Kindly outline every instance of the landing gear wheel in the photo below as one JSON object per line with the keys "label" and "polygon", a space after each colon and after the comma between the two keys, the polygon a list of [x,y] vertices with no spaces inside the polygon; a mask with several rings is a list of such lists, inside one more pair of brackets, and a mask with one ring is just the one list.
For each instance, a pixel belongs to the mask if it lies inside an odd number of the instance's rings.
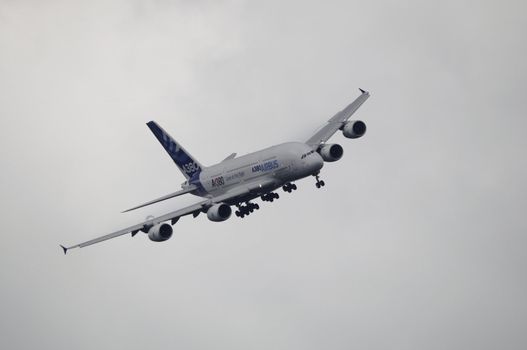
{"label": "landing gear wheel", "polygon": [[317,188],[321,188],[321,187],[325,186],[325,182],[322,180],[320,180],[319,173],[314,174],[312,175],[315,176],[316,180],[316,186]]}

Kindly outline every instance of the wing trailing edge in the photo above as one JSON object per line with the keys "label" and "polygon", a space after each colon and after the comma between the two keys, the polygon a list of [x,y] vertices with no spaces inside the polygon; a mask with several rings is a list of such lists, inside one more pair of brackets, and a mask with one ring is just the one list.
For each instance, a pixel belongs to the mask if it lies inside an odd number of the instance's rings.
{"label": "wing trailing edge", "polygon": [[186,194],[191,192],[197,189],[197,186],[193,185],[190,186],[182,190],[169,194],[153,200],[139,205],[132,208],[126,210],[121,213],[123,213],[127,212],[140,208],[153,204],[172,198]]}

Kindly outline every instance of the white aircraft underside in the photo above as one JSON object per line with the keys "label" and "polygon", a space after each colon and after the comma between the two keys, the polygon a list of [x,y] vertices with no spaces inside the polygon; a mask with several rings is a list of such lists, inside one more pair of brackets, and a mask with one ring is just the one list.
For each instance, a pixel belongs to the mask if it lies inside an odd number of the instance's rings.
{"label": "white aircraft underside", "polygon": [[212,221],[225,221],[232,215],[231,206],[237,206],[236,215],[242,218],[259,209],[259,205],[250,201],[256,198],[271,202],[280,196],[273,191],[282,187],[284,191],[289,192],[297,189],[294,181],[310,176],[315,176],[317,188],[324,186],[318,175],[325,162],[337,161],[343,156],[343,148],[337,144],[326,144],[327,140],[338,130],[342,130],[344,136],[348,138],[357,138],[363,136],[366,130],[365,122],[348,120],[369,96],[368,92],[361,89],[361,95],[349,105],[333,117],[306,142],[290,142],[277,145],[239,157],[234,153],[219,163],[205,168],[154,121],[150,121],[147,125],[167,152],[186,178],[181,190],[148,202],[127,210],[132,210],[188,193],[204,198],[203,200],[189,206],[126,228],[70,247],[61,246],[65,254],[70,249],[84,247],[129,233],[134,236],[140,231],[147,233],[150,240],[158,242],[168,240],[172,235],[172,226],[183,216],[191,214],[195,217],[203,212]]}

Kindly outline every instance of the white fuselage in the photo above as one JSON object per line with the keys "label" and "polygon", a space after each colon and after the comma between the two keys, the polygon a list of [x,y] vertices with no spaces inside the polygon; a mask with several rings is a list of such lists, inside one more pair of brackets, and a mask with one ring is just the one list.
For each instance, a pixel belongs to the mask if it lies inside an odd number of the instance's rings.
{"label": "white fuselage", "polygon": [[[199,195],[209,195],[216,196],[227,192],[239,186],[261,182],[272,183],[273,190],[287,183],[312,175],[317,174],[322,167],[324,162],[321,156],[306,144],[298,142],[290,142],[274,146],[233,159],[229,159],[217,164],[203,169],[199,176],[199,181],[202,187],[202,191]],[[253,197],[259,195],[255,193]]]}

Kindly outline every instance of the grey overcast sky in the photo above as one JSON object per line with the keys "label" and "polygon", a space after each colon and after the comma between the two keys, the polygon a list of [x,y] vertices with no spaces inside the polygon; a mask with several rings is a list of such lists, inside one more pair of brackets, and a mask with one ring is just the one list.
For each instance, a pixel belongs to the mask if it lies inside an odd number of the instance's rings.
{"label": "grey overcast sky", "polygon": [[[527,26],[525,1],[147,1],[0,1],[0,206],[2,229],[0,252],[0,349],[12,349],[525,349],[527,345],[527,223],[527,160],[526,156]],[[321,175],[328,185],[317,191],[312,177],[298,183],[299,189],[246,219],[214,223],[203,217],[183,219],[176,224],[174,238],[162,244],[150,242],[145,235],[123,237],[63,256],[58,243],[74,244],[141,221],[149,214],[162,214],[197,199],[179,198],[132,213],[120,214],[123,209],[178,189],[183,178],[144,124],[153,118],[207,166],[234,152],[242,154],[285,141],[307,139],[315,129],[356,97],[360,86],[373,94],[356,115],[369,125],[364,139],[332,138],[346,149],[342,160],[325,166]]]}

